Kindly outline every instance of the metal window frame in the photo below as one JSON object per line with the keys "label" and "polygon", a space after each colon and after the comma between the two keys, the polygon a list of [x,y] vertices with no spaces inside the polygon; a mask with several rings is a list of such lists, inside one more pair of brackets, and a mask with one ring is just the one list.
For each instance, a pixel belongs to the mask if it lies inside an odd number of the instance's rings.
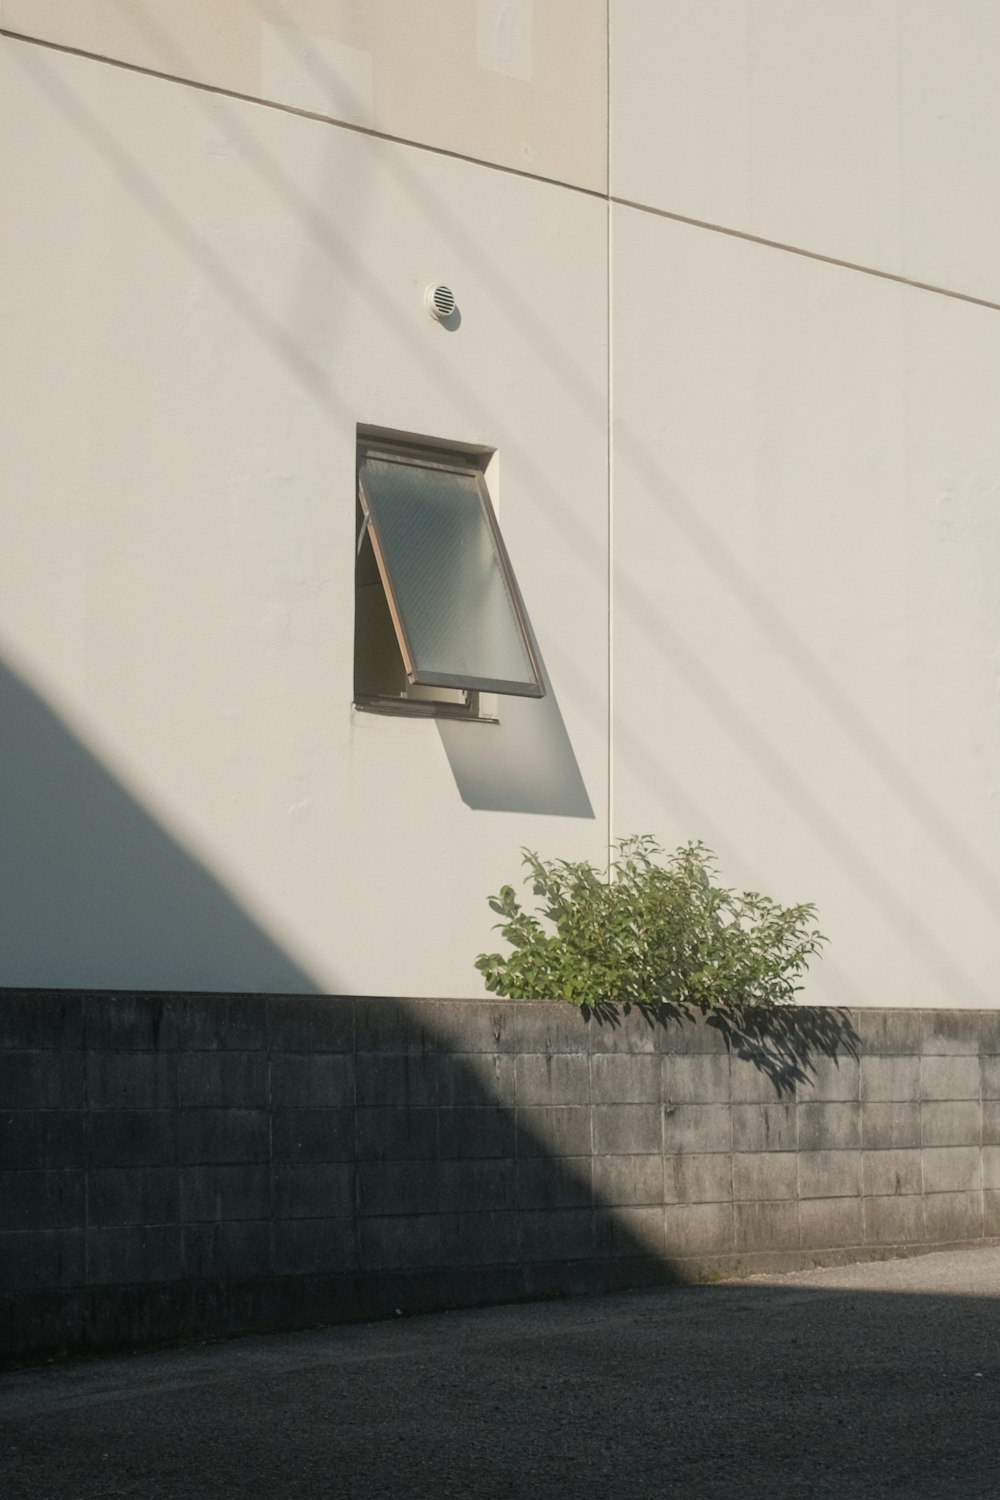
{"label": "metal window frame", "polygon": [[[408,682],[412,685],[458,689],[473,694],[482,693],[533,698],[545,696],[543,678],[517,582],[493,508],[481,463],[445,450],[406,443],[394,444],[375,440],[359,441],[357,451],[357,496],[387,602]],[[363,471],[367,459],[456,473],[474,479],[482,514],[487,524],[500,566],[501,576],[533,677],[533,681],[502,679],[420,670],[406,625],[405,612],[399,605],[390,562],[381,545],[377,523],[365,491]],[[424,704],[422,711],[459,717],[477,717],[472,703],[468,706]],[[399,711],[421,712],[419,700],[399,700]],[[393,700],[377,699],[368,701],[383,705]]]}

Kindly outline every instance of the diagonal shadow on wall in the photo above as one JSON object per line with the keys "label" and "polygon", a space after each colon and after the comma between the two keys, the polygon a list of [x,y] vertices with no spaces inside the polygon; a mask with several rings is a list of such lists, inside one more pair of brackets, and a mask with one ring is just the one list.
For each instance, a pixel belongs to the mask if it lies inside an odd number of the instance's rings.
{"label": "diagonal shadow on wall", "polygon": [[0,663],[0,950],[4,982],[12,985],[79,988],[142,988],[316,992],[316,982],[253,920],[222,884],[128,793],[47,704],[11,668]]}

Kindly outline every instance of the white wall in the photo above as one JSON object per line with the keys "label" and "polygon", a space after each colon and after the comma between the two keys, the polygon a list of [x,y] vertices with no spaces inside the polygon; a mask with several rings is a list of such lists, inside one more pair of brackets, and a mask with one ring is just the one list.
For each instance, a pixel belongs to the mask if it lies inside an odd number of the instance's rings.
{"label": "white wall", "polygon": [[[55,712],[50,739],[68,733],[151,823],[108,812],[95,825],[65,794],[41,796],[30,766],[42,728],[7,756],[9,828],[0,915],[5,983],[284,988],[299,982],[342,992],[461,995],[479,986],[471,960],[492,939],[486,895],[516,873],[522,843],[600,858],[607,842],[606,206],[599,200],[12,40],[3,44],[0,98],[17,151],[3,153],[0,191],[11,236],[0,296],[8,350],[0,387],[8,432],[0,459],[5,508],[0,643],[19,684]],[[498,448],[501,519],[553,691],[543,702],[504,705],[501,727],[392,720],[352,711],[355,423],[360,421]],[[218,935],[191,910],[182,855],[220,886],[277,950],[248,973],[239,924]],[[425,284],[444,277],[456,290],[463,323],[453,334],[431,321],[421,305]]]}
{"label": "white wall", "polygon": [[681,0],[611,0],[613,192],[624,199],[987,299],[1000,300],[1000,271],[995,250],[1000,225],[1000,93],[996,86],[996,60],[1000,51],[1000,8],[988,0]]}
{"label": "white wall", "polygon": [[[125,68],[14,38],[0,43],[0,187],[4,226],[0,592],[0,982],[460,995],[479,990],[471,959],[492,938],[485,894],[516,875],[519,846],[602,860],[609,835],[651,830],[668,844],[699,836],[718,850],[725,879],[817,905],[832,946],[813,972],[806,998],[850,1005],[997,1005],[1000,443],[998,100],[991,71],[1000,20],[989,1],[610,0],[611,193],[608,221],[604,0],[491,0],[406,7],[338,2],[230,0],[218,7],[0,0],[0,25],[127,63]],[[498,448],[500,516],[553,690],[543,702],[509,701],[497,727],[391,720],[351,710],[354,432],[359,421]],[[440,278],[455,286],[463,320],[450,334],[422,311],[423,286]],[[372,96],[352,113],[345,85],[360,78],[369,58]],[[274,73],[277,26],[296,65]]]}

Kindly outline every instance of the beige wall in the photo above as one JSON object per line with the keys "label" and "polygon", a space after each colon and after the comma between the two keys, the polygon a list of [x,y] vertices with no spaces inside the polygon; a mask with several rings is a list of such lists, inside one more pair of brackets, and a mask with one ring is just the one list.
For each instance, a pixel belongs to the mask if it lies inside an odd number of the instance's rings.
{"label": "beige wall", "polygon": [[1000,227],[1000,91],[996,86],[1000,39],[1000,8],[988,0],[865,0],[611,0],[613,191],[622,198],[995,301],[1000,300],[1000,274],[995,249]]}
{"label": "beige wall", "polygon": [[606,186],[607,0],[171,0],[166,6],[158,0],[0,0],[0,24],[12,31],[453,151],[492,163],[602,191]]}
{"label": "beige wall", "polygon": [[[611,5],[613,189],[622,202],[609,221],[604,186],[604,8],[579,5],[313,5],[145,6],[0,0],[3,26],[484,158],[469,162],[16,39],[0,44],[5,217],[2,491],[0,720],[9,726],[0,765],[0,921],[5,981],[464,995],[478,986],[470,960],[491,938],[485,894],[516,873],[518,846],[601,860],[609,835],[649,830],[667,844],[700,836],[719,851],[725,879],[817,905],[832,942],[806,997],[850,1005],[997,1005],[998,911],[1000,336],[996,298],[995,10],[984,2],[785,5],[784,0],[631,0]],[[553,690],[546,700],[504,704],[501,727],[390,720],[351,711],[354,430],[358,422],[497,447],[500,514]],[[422,311],[423,287],[440,278],[456,288],[462,327],[448,333]],[[445,89],[445,77],[479,80],[486,93]]]}
{"label": "beige wall", "polygon": [[667,843],[698,834],[722,853],[727,877],[791,900],[815,900],[832,941],[808,994],[833,1003],[995,1005],[1000,887],[1000,697],[997,684],[1000,455],[994,415],[1000,405],[1000,320],[992,311],[622,208],[615,216],[615,826],[653,827]]}
{"label": "beige wall", "polygon": [[[0,560],[0,644],[17,713],[17,757],[0,764],[8,822],[0,900],[5,983],[222,987],[288,988],[288,963],[277,956],[255,976],[235,956],[240,923],[230,912],[225,963],[184,893],[210,878],[311,983],[340,992],[464,994],[479,984],[471,960],[493,938],[486,895],[516,874],[522,843],[600,858],[607,842],[606,210],[600,200],[330,127],[21,42],[3,42],[0,102],[20,146],[0,161],[0,193],[11,234],[0,292],[0,321],[16,357],[3,362],[0,391],[9,437],[0,450],[5,525]],[[358,421],[498,448],[500,516],[552,688],[542,703],[509,702],[498,726],[393,720],[352,711],[355,427]],[[454,286],[463,322],[450,334],[423,311],[424,286],[441,277]],[[109,812],[96,823],[64,791],[75,776]],[[120,900],[138,908],[128,931],[106,909]],[[95,912],[92,880],[111,884]]]}

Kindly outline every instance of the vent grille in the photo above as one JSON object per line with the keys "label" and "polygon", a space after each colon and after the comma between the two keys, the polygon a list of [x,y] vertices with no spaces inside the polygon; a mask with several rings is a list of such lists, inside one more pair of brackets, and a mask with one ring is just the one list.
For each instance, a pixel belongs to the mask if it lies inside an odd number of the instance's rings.
{"label": "vent grille", "polygon": [[443,284],[429,285],[425,292],[425,305],[431,316],[440,321],[446,320],[454,313],[456,306],[456,300],[454,294],[450,288]]}

